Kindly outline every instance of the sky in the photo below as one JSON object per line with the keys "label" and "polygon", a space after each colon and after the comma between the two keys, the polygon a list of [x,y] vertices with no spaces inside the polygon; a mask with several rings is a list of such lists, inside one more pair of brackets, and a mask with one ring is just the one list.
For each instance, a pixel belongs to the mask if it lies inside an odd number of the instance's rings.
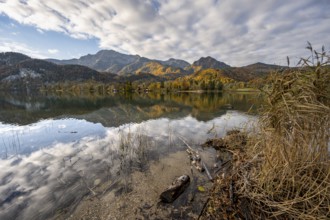
{"label": "sky", "polygon": [[258,62],[282,65],[287,65],[286,57],[289,56],[292,65],[296,64],[299,58],[309,56],[308,52],[305,48],[308,40],[319,51],[324,44],[326,52],[330,52],[330,0],[190,0],[20,0],[0,0],[0,52],[11,51],[20,52],[35,58],[48,58],[67,59],[76,58],[88,54],[93,54],[102,49],[110,49],[127,54],[136,54],[153,59],[166,60],[170,58],[184,59],[191,63],[201,57],[211,56],[232,66],[242,66]]}

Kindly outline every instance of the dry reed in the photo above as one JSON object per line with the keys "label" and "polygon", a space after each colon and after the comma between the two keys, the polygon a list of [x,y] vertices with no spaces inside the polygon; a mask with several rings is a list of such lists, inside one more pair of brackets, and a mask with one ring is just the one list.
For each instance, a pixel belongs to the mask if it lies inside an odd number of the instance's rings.
{"label": "dry reed", "polygon": [[[311,50],[312,56],[308,59],[302,59],[302,67],[292,68],[281,74],[273,74],[267,91],[268,99],[261,112],[259,128],[259,132],[250,136],[244,151],[238,155],[233,155],[233,165],[226,178],[219,177],[218,184],[215,188],[212,202],[209,206],[210,210],[217,210],[213,207],[219,205],[221,211],[216,214],[208,213],[208,217],[218,218],[222,219],[226,216],[233,219],[241,218],[250,219],[330,219],[330,157],[329,153],[330,109],[330,78],[329,57],[324,51],[324,46],[321,53],[315,52],[309,43],[307,49]],[[236,200],[232,202],[227,191],[235,192]],[[218,198],[225,195],[228,199]],[[230,188],[233,183],[234,189]]]}

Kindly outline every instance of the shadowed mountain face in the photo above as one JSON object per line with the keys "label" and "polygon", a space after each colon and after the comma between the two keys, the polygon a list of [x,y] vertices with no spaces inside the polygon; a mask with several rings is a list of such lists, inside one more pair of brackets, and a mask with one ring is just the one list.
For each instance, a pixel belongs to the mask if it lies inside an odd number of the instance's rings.
{"label": "shadowed mountain face", "polygon": [[193,63],[193,64],[185,68],[186,71],[190,73],[196,73],[196,72],[208,69],[212,69],[219,70],[230,68],[230,66],[213,58],[209,56],[207,57],[202,57],[198,60],[194,62]]}
{"label": "shadowed mountain face", "polygon": [[49,59],[50,60],[47,60],[57,64],[67,65],[65,64],[76,64],[85,66],[89,67],[98,71],[103,71],[117,73],[123,68],[126,66],[139,60],[140,56],[136,55],[130,55],[122,54],[118,52],[111,50],[102,50],[100,51],[94,55],[89,54],[81,57],[78,59],[63,60]]}
{"label": "shadowed mountain face", "polygon": [[115,75],[107,74],[102,74],[97,71],[87,67],[79,65],[58,65],[44,60],[34,59],[19,53],[2,53],[0,56],[0,89],[10,89],[19,90],[27,88],[35,89],[40,87],[41,85],[62,82],[81,82],[93,79],[97,81],[110,81]]}
{"label": "shadowed mountain face", "polygon": [[209,56],[207,57],[202,57],[198,60],[193,63],[192,66],[196,66],[196,67],[200,66],[202,70],[203,69],[210,69],[208,68],[216,69],[220,69],[229,68],[230,66],[213,58]]}
{"label": "shadowed mountain face", "polygon": [[252,64],[242,67],[243,68],[249,71],[252,71],[262,73],[267,73],[272,70],[279,70],[288,68],[286,67],[285,67],[277,65],[272,65],[259,62],[258,63]]}
{"label": "shadowed mountain face", "polygon": [[288,67],[266,64],[258,62],[259,63],[252,64],[247,66],[239,67],[235,67],[227,68],[222,70],[224,75],[238,81],[247,81],[252,80],[258,78],[264,77],[270,73],[271,72],[278,71],[282,72],[283,70],[288,69]]}
{"label": "shadowed mountain face", "polygon": [[178,59],[171,58],[166,61],[162,61],[160,62],[161,64],[173,67],[175,67],[183,69],[191,65],[186,61]]}
{"label": "shadowed mountain face", "polygon": [[9,66],[17,64],[25,60],[31,59],[31,58],[23,54],[12,52],[3,52],[5,53],[0,53],[0,67],[3,66]]}

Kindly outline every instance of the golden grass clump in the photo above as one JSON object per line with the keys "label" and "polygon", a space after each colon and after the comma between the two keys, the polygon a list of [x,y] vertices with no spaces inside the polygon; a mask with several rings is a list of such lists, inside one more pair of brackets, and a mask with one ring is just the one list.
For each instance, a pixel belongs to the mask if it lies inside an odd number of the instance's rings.
{"label": "golden grass clump", "polygon": [[[219,218],[221,214],[209,214],[216,210],[215,206],[220,206],[221,212],[232,219],[330,219],[330,146],[329,142],[330,126],[330,75],[329,58],[322,47],[322,53],[314,52],[310,44],[306,47],[314,53],[310,59],[302,59],[303,65],[298,68],[291,68],[283,73],[273,74],[267,92],[268,99],[262,109],[257,133],[249,136],[244,152],[239,155],[233,154],[232,168],[227,174],[227,178],[219,177],[211,199],[210,211],[208,216]],[[222,200],[216,198],[221,196]],[[223,207],[226,202],[227,206]]]}
{"label": "golden grass clump", "polygon": [[251,153],[250,158],[254,158],[258,154],[263,160],[257,165],[258,169],[251,175],[251,185],[240,190],[243,196],[249,198],[253,206],[261,212],[265,212],[267,217],[297,219],[330,219],[330,162],[329,158],[330,102],[330,80],[329,57],[322,53],[322,61],[324,57],[328,59],[325,63],[317,62],[316,66],[310,64],[309,60],[303,59],[304,67],[291,69],[286,74],[274,74],[268,94],[268,100],[262,111],[260,123],[260,135],[257,142],[246,151]]}

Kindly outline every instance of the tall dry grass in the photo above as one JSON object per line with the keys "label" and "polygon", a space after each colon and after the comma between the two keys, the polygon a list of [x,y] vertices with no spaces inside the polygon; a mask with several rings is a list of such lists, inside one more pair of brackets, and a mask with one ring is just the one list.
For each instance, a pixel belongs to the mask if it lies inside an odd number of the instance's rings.
{"label": "tall dry grass", "polygon": [[240,143],[235,145],[235,136],[231,137],[231,141],[225,147],[232,155],[231,165],[216,179],[216,183],[204,215],[202,215],[202,219],[330,219],[330,110],[330,57],[325,53],[324,46],[320,53],[313,50],[309,43],[307,47],[311,52],[311,56],[306,59],[301,59],[301,67],[289,69],[283,73],[276,73],[272,75],[265,92],[268,98],[260,113],[260,121],[257,131],[248,136],[246,144]]}
{"label": "tall dry grass", "polygon": [[260,124],[260,132],[250,140],[246,150],[245,162],[237,167],[235,173],[237,180],[238,197],[248,199],[248,209],[253,218],[294,219],[330,219],[330,158],[329,154],[330,108],[330,70],[329,66],[330,60],[323,47],[321,53],[315,52],[310,44],[306,47],[311,50],[312,54],[310,58],[301,60],[302,64],[301,68],[293,68],[282,74],[273,74],[270,86],[266,92],[268,96],[267,102],[262,110]]}

